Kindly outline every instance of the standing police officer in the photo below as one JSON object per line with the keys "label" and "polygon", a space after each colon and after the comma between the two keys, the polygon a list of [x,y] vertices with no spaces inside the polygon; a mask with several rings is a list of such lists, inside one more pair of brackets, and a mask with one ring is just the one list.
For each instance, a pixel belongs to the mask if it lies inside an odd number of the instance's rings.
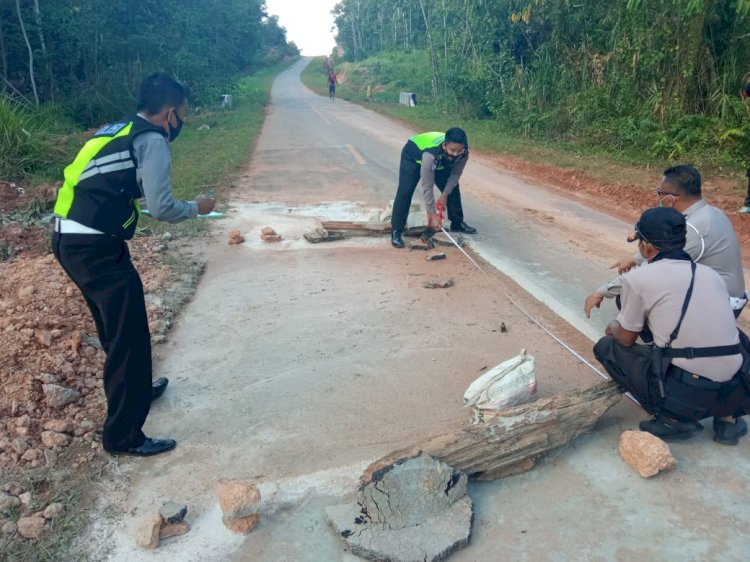
{"label": "standing police officer", "polygon": [[126,240],[133,237],[140,213],[139,199],[145,197],[151,215],[158,220],[177,222],[211,212],[214,207],[214,199],[200,197],[193,201],[175,200],[171,190],[171,161],[168,143],[178,138],[187,110],[186,90],[170,75],[159,73],[146,77],[140,88],[136,115],[100,129],[84,146],[64,173],[64,183],[58,194],[54,212],[56,216],[52,244],[54,254],[66,273],[79,288],[92,314],[102,346],[106,354],[103,382],[107,401],[107,414],[103,429],[102,445],[109,453],[149,456],[172,450],[176,444],[173,439],[148,439],[142,431],[152,400],[162,395],[168,382],[164,377],[152,383],[151,342],[141,280],[131,261]]}
{"label": "standing police officer", "polygon": [[394,247],[403,248],[402,234],[405,227],[414,190],[421,179],[422,190],[428,215],[428,226],[438,229],[442,226],[439,222],[434,199],[433,186],[437,185],[441,192],[440,203],[447,208],[451,231],[472,234],[476,233],[476,229],[463,222],[463,214],[459,186],[459,180],[469,156],[469,149],[466,134],[461,128],[451,128],[446,133],[434,132],[423,133],[410,138],[402,149],[399,172],[399,185],[393,205],[391,222],[392,230],[391,240]]}

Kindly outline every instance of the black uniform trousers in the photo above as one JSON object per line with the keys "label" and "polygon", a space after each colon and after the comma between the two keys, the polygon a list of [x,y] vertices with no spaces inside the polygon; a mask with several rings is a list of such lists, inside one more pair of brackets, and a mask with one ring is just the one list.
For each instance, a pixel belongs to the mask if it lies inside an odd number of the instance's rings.
{"label": "black uniform trousers", "polygon": [[[421,166],[415,160],[422,156],[415,144],[409,140],[402,150],[399,171],[399,182],[397,192],[393,203],[391,225],[394,232],[403,232],[406,224],[413,194],[421,178]],[[448,218],[452,224],[460,225],[463,221],[463,213],[459,186],[457,185],[451,192],[447,199],[447,210]],[[447,168],[435,172],[435,184],[442,193],[452,170]],[[417,155],[415,159],[415,149]]]}
{"label": "black uniform trousers", "polygon": [[596,358],[603,366],[612,379],[629,391],[649,414],[663,413],[669,417],[683,422],[696,421],[713,416],[741,416],[748,413],[750,405],[750,396],[739,372],[732,380],[721,383],[697,376],[670,363],[663,377],[664,397],[661,396],[658,378],[655,373],[660,367],[654,364],[654,356],[650,345],[640,345],[624,346],[611,336],[605,336],[596,343],[593,350]]}
{"label": "black uniform trousers", "polygon": [[118,237],[95,234],[63,234],[54,232],[52,242],[53,252],[66,273],[80,290],[92,314],[101,344],[106,354],[103,382],[107,401],[107,414],[103,429],[102,443],[105,450],[117,450],[140,446],[146,438],[141,429],[150,410],[152,377],[151,343],[142,282],[132,263],[126,242]]}

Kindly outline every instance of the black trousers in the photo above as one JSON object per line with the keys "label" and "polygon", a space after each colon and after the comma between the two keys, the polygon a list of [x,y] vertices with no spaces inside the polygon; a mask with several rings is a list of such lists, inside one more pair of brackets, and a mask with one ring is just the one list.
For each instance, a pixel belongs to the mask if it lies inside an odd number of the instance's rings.
{"label": "black trousers", "polygon": [[750,207],[750,169],[749,167],[746,174],[748,178],[748,183],[746,197],[744,201],[744,206],[746,206]]}
{"label": "black trousers", "polygon": [[105,235],[67,234],[54,233],[52,243],[54,254],[66,273],[80,290],[92,314],[101,344],[106,354],[103,382],[107,401],[107,414],[103,429],[103,447],[107,450],[137,447],[144,442],[145,436],[141,429],[150,411],[152,375],[151,343],[142,282],[132,263],[126,242],[116,237]]}
{"label": "black trousers", "polygon": [[720,383],[696,376],[674,365],[669,365],[663,379],[665,397],[661,396],[658,379],[654,374],[658,366],[654,364],[651,346],[638,344],[628,347],[622,345],[610,336],[605,336],[594,345],[594,355],[613,379],[631,393],[649,414],[661,413],[680,421],[696,421],[713,416],[738,416],[745,415],[750,404],[750,396],[742,382],[739,374],[729,381]]}
{"label": "black trousers", "polygon": [[[402,150],[399,171],[399,182],[397,192],[393,203],[391,224],[393,232],[402,232],[406,224],[413,194],[420,180],[421,174],[421,165],[416,162],[414,156],[415,144],[410,140]],[[447,214],[451,224],[460,225],[463,221],[463,213],[459,186],[457,185],[447,198]],[[452,170],[447,169],[435,172],[435,183],[442,194]]]}

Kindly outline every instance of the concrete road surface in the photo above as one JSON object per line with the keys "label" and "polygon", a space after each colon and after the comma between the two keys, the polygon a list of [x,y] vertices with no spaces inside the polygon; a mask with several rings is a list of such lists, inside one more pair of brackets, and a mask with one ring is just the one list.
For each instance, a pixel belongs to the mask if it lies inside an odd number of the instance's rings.
{"label": "concrete road surface", "polygon": [[[322,518],[325,506],[352,499],[363,467],[383,454],[454,426],[469,416],[460,404],[464,389],[480,373],[526,347],[535,356],[542,395],[597,382],[597,375],[524,315],[506,296],[511,295],[529,314],[587,360],[592,343],[614,310],[597,311],[592,322],[583,319],[582,298],[610,275],[606,263],[631,249],[623,240],[631,226],[494,168],[474,154],[461,183],[467,222],[479,228],[473,247],[500,270],[485,277],[452,248],[444,262],[426,262],[422,253],[392,249],[385,239],[360,239],[313,247],[300,238],[323,218],[364,218],[387,206],[395,193],[399,151],[413,132],[366,109],[313,94],[298,81],[304,59],[277,77],[267,121],[252,159],[232,197],[229,219],[217,225],[216,239],[203,250],[209,264],[197,292],[160,354],[157,373],[173,379],[166,396],[155,405],[145,429],[148,435],[178,439],[176,451],[153,459],[122,462],[104,482],[92,532],[82,541],[94,551],[94,559],[123,560],[354,561]],[[690,441],[671,446],[679,466],[672,472],[645,481],[620,461],[618,437],[646,415],[625,399],[601,420],[594,433],[546,457],[534,471],[495,482],[469,485],[476,509],[471,544],[451,558],[458,561],[489,560],[746,560],[750,551],[750,440],[732,448],[713,444],[710,427]],[[222,526],[215,488],[219,478],[243,478],[257,483],[264,497],[261,526],[247,537],[232,535]],[[193,530],[150,554],[134,548],[134,527],[167,500],[186,501]],[[269,225],[285,238],[278,246],[259,242],[260,228]],[[423,290],[422,282],[450,277],[457,283],[449,290]],[[227,229],[239,228],[248,240],[244,246],[226,246]],[[499,334],[499,321],[510,327],[506,334]]]}

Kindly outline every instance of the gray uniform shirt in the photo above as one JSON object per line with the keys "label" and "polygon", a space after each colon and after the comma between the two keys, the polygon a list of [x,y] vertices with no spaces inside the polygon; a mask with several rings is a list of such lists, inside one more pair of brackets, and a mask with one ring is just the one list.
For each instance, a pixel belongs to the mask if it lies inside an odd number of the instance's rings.
{"label": "gray uniform shirt", "polygon": [[[708,204],[701,199],[689,207],[685,212],[687,226],[685,250],[695,262],[708,266],[719,274],[725,280],[729,296],[744,299],[745,287],[744,274],[739,244],[731,222],[721,210]],[[618,276],[597,289],[598,293],[605,297],[612,298],[621,292],[623,276]],[[643,264],[643,259],[639,254],[635,260]]]}
{"label": "gray uniform shirt", "polygon": [[[427,151],[422,154],[421,175],[421,187],[423,194],[427,213],[432,215],[436,214],[436,209],[433,189],[435,184],[435,173],[433,166],[435,160],[435,156]],[[468,158],[463,158],[454,164],[450,175],[446,183],[443,193],[449,195],[457,185],[467,162]]]}
{"label": "gray uniform shirt", "polygon": [[186,201],[175,199],[172,193],[171,178],[171,158],[169,144],[166,138],[156,131],[148,131],[137,136],[133,142],[133,150],[137,165],[136,176],[151,216],[158,220],[173,223],[198,216],[198,205],[193,201]]}
{"label": "gray uniform shirt", "polygon": [[[678,323],[682,307],[691,279],[690,265],[689,261],[664,259],[630,271],[623,276],[622,307],[617,319],[622,327],[633,332],[640,332],[646,323],[652,331],[655,345],[665,347],[672,332]],[[739,338],[734,316],[728,304],[725,284],[715,271],[699,264],[696,268],[695,283],[691,299],[677,338],[672,343],[673,348],[722,346],[738,344]],[[736,354],[725,356],[689,359],[677,358],[671,360],[673,364],[690,372],[718,382],[730,380],[742,365],[742,355]]]}

